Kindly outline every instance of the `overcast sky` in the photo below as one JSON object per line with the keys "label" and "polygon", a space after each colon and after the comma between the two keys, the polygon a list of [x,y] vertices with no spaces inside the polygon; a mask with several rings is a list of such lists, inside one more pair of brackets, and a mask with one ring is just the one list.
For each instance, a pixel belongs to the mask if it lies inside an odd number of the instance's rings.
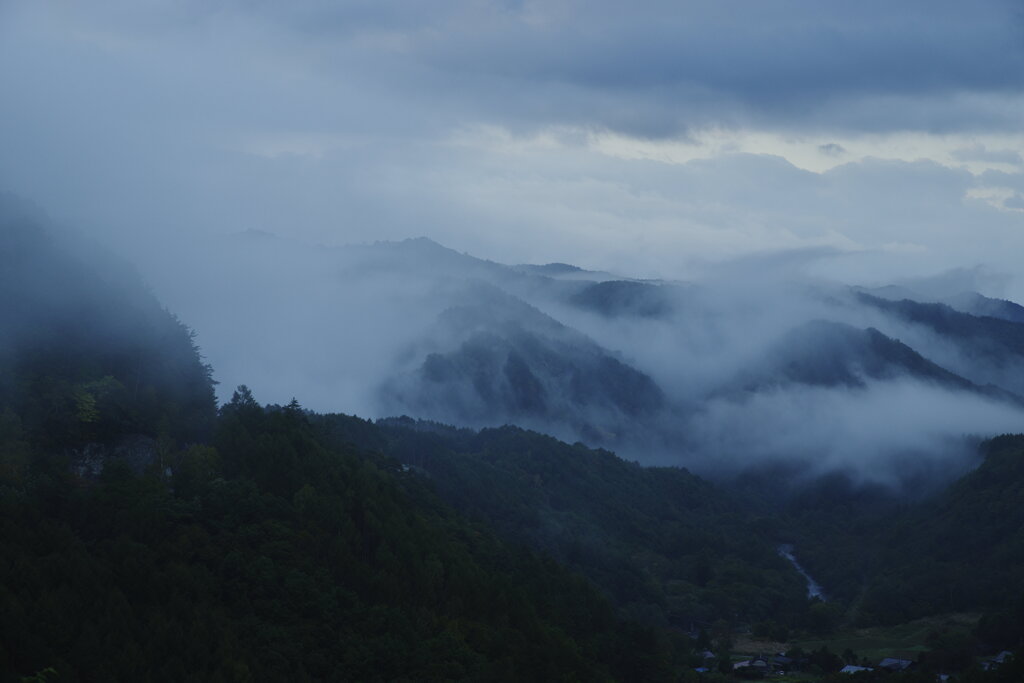
{"label": "overcast sky", "polygon": [[426,235],[452,248],[504,262],[566,262],[646,276],[692,277],[708,264],[795,249],[820,272],[867,282],[981,265],[1006,291],[988,291],[1024,299],[1024,5],[1018,0],[943,1],[706,0],[633,3],[561,0],[311,1],[0,0],[0,187],[33,200],[58,220],[110,239],[143,263],[167,239],[257,229],[329,245]]}

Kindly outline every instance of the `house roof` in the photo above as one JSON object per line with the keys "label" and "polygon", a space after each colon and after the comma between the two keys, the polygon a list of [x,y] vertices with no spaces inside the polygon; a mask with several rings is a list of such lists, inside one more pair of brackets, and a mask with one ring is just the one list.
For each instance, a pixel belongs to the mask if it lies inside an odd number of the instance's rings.
{"label": "house roof", "polygon": [[997,655],[982,662],[982,670],[988,671],[993,669],[1004,663],[1007,658],[1013,656],[1013,652],[1004,650]]}
{"label": "house roof", "polygon": [[912,660],[893,658],[885,658],[879,663],[878,667],[894,670],[905,670],[913,664]]}

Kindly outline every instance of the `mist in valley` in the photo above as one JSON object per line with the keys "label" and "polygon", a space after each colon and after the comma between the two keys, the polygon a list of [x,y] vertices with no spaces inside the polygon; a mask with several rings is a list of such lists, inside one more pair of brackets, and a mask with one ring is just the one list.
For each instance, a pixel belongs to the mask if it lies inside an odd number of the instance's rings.
{"label": "mist in valley", "polygon": [[869,2],[483,0],[91,1],[0,0],[0,557],[0,662],[2,680],[297,680],[732,680],[776,674],[815,681],[870,664],[877,678],[1024,679],[1018,655],[1024,644],[1024,487],[1024,22],[1012,0]]}
{"label": "mist in valley", "polygon": [[[894,486],[952,476],[975,465],[974,445],[979,437],[1019,430],[1024,417],[1017,379],[1024,355],[999,340],[953,334],[893,310],[861,288],[813,276],[805,266],[831,254],[796,254],[800,268],[779,268],[777,256],[759,267],[748,259],[739,278],[732,267],[694,281],[649,281],[582,269],[501,264],[453,251],[425,238],[339,247],[311,245],[265,233],[243,232],[183,248],[173,261],[187,265],[188,278],[155,280],[155,291],[197,331],[199,344],[216,371],[222,401],[237,384],[246,383],[261,401],[283,404],[296,396],[307,409],[377,418],[402,415],[476,428],[513,424],[612,450],[642,464],[680,466],[717,478],[782,463],[807,479],[840,472],[853,480]],[[981,319],[922,297],[921,310],[969,322]],[[1017,334],[1018,323],[985,318]]]}
{"label": "mist in valley", "polygon": [[[741,31],[727,17],[746,15],[746,4],[697,2],[677,11],[573,10],[572,3],[502,5],[454,0],[427,13],[389,2],[372,8],[185,3],[129,12],[117,1],[84,8],[12,1],[0,8],[0,84],[5,94],[5,123],[0,129],[0,188],[34,205],[33,217],[84,253],[105,250],[135,268],[159,301],[188,325],[215,374],[222,403],[244,382],[261,401],[377,418],[401,414],[479,428],[510,423],[613,450],[630,459],[726,476],[781,461],[805,473],[844,472],[854,480],[890,484],[971,466],[973,438],[1020,429],[1024,380],[1023,311],[1003,299],[1024,301],[1018,255],[1024,251],[1024,164],[1019,124],[1022,55],[1009,8],[996,0],[974,9],[920,2],[889,10],[883,28],[851,9],[800,2],[777,11],[760,8]],[[927,11],[933,31],[914,31]]]}

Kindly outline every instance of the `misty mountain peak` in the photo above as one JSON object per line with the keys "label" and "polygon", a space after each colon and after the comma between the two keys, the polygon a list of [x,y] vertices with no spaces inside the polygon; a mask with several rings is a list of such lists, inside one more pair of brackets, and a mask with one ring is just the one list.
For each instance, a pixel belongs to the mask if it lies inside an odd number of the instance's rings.
{"label": "misty mountain peak", "polygon": [[[305,405],[320,410],[347,410],[377,417],[403,413],[469,426],[514,423],[573,440],[611,446],[632,459],[721,471],[731,452],[755,453],[764,462],[794,453],[828,453],[837,463],[860,449],[883,454],[890,440],[905,452],[908,443],[930,453],[935,427],[903,420],[890,439],[853,426],[841,440],[823,430],[804,432],[802,423],[851,425],[874,410],[888,414],[895,395],[909,385],[927,401],[951,405],[941,433],[1008,431],[1020,419],[1017,399],[986,384],[1021,393],[1024,382],[1024,324],[960,313],[946,305],[888,301],[843,287],[798,279],[790,282],[704,278],[699,282],[651,281],[601,275],[563,261],[537,266],[505,265],[457,252],[428,238],[326,248],[254,234],[251,247],[207,250],[189,279],[174,270],[168,287],[190,282],[198,295],[173,302],[196,326],[225,387],[249,382],[284,403],[301,387]],[[801,422],[784,429],[764,429],[789,420]]]}
{"label": "misty mountain peak", "polygon": [[1016,323],[1024,323],[1024,307],[1012,301],[985,296],[973,290],[921,290],[907,285],[890,285],[876,288],[854,288],[855,292],[887,301],[896,302],[907,301],[919,304],[941,304],[949,307],[958,312],[971,315],[996,318]]}
{"label": "misty mountain peak", "polygon": [[514,266],[517,269],[543,275],[553,276],[580,273],[584,270],[571,264],[556,262],[541,265],[527,264],[521,264]]}
{"label": "misty mountain peak", "polygon": [[906,345],[873,328],[861,329],[845,323],[826,320],[812,320],[793,329],[769,347],[761,359],[741,373],[736,385],[747,391],[754,391],[764,387],[791,383],[825,387],[863,387],[866,380],[887,380],[903,376],[935,382],[958,388],[974,388],[971,383],[928,360]]}

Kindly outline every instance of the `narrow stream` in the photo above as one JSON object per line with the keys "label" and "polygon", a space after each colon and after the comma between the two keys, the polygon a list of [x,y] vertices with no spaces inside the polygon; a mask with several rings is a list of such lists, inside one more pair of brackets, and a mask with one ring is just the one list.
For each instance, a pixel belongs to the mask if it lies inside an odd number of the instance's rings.
{"label": "narrow stream", "polygon": [[807,585],[807,594],[808,598],[818,598],[824,602],[826,599],[823,589],[798,562],[793,554],[794,548],[792,544],[784,544],[777,546],[778,553],[789,561],[798,572],[806,579]]}

